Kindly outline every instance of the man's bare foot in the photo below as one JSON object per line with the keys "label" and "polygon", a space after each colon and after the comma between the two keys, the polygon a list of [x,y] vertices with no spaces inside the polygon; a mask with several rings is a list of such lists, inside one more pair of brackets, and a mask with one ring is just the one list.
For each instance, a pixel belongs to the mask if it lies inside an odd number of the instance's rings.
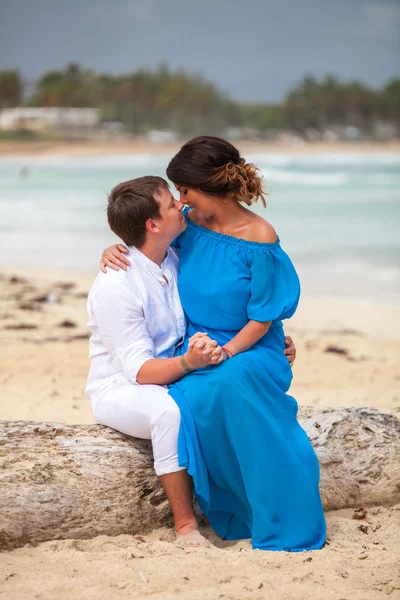
{"label": "man's bare foot", "polygon": [[189,525],[181,528],[176,532],[176,540],[175,544],[180,548],[184,550],[192,550],[196,548],[210,548],[211,546],[210,542],[203,536],[201,534],[197,528],[193,528],[193,526]]}

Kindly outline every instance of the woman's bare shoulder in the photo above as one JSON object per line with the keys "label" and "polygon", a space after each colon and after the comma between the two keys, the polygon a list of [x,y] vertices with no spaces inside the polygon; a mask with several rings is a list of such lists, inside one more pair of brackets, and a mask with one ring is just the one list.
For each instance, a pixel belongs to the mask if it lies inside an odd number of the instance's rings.
{"label": "woman's bare shoulder", "polygon": [[249,239],[251,238],[252,241],[259,243],[275,243],[277,240],[277,236],[276,232],[274,228],[271,224],[261,217],[255,214],[249,226]]}

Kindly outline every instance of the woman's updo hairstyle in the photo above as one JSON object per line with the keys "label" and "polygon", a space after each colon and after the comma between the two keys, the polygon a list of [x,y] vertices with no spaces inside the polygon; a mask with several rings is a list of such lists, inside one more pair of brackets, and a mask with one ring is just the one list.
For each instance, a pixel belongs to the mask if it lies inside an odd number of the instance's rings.
{"label": "woman's updo hairstyle", "polygon": [[262,188],[263,179],[255,165],[246,162],[240,155],[239,151],[229,142],[221,138],[210,136],[200,136],[192,139],[183,145],[179,152],[172,158],[167,169],[167,176],[174,184],[199,190],[208,195],[222,198],[229,196],[240,202],[250,205],[260,199],[265,207],[266,203]]}

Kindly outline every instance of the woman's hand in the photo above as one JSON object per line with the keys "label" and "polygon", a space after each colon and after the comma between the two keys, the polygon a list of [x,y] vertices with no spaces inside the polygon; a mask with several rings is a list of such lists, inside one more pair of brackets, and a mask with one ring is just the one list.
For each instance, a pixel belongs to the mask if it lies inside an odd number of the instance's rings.
{"label": "woman's hand", "polygon": [[107,248],[103,253],[100,264],[100,268],[102,272],[106,273],[106,267],[109,267],[116,271],[120,268],[126,270],[130,263],[128,259],[123,256],[128,253],[128,249],[122,244],[117,244]]}
{"label": "woman's hand", "polygon": [[286,348],[284,352],[288,360],[291,367],[293,366],[294,361],[296,358],[296,348],[292,339],[291,336],[285,336],[284,341],[285,339],[285,344]]}
{"label": "woman's hand", "polygon": [[220,364],[226,357],[226,356],[222,349],[215,340],[210,339],[206,332],[198,332],[189,339],[188,349],[184,356],[187,364],[189,368],[194,369],[202,368],[207,366]]}

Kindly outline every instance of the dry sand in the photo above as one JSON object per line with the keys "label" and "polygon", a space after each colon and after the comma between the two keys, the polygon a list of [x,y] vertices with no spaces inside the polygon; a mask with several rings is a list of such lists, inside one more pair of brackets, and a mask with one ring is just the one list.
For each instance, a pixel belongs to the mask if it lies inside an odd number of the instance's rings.
{"label": "dry sand", "polygon": [[[47,542],[35,547],[29,546],[0,554],[0,596],[9,600],[39,599],[44,600],[148,598],[161,599],[250,599],[374,600],[381,598],[400,598],[400,506],[369,508],[366,521],[353,520],[353,510],[341,510],[327,515],[329,544],[321,551],[295,554],[252,551],[248,541],[222,542],[207,528],[205,533],[215,545],[215,549],[186,553],[171,544],[171,531],[156,530],[142,541],[128,534],[114,538],[101,536],[91,540],[72,540]],[[88,367],[88,342],[86,328],[85,296],[92,277],[62,274],[3,271],[0,275],[0,333],[3,351],[0,367],[1,394],[0,419],[57,420],[72,423],[93,423],[89,405],[83,393]],[[303,300],[298,313],[286,326],[286,331],[294,336],[298,351],[292,392],[302,405],[327,406],[369,405],[400,416],[400,308],[364,305],[341,301]],[[58,302],[48,303],[49,295]]]}
{"label": "dry sand", "polygon": [[[89,156],[102,156],[124,154],[150,154],[171,156],[179,150],[183,142],[165,143],[154,143],[141,138],[133,138],[129,140],[79,141],[12,141],[0,140],[0,157],[17,156],[64,156],[68,157]],[[400,141],[384,142],[336,142],[332,143],[322,142],[311,142],[296,144],[286,144],[274,142],[250,141],[232,141],[243,153],[262,153],[266,152],[277,153],[325,153],[346,152],[363,153],[400,152]]]}

